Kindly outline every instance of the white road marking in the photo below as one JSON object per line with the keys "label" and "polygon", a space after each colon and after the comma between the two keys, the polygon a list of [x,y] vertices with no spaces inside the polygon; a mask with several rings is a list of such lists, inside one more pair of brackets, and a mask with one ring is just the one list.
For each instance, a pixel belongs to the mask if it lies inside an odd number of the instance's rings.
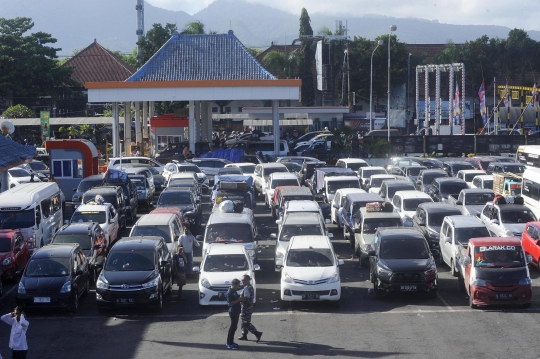
{"label": "white road marking", "polygon": [[448,311],[449,311],[453,312],[454,310],[447,301],[443,298],[439,292],[437,292],[437,296],[442,303],[444,304]]}

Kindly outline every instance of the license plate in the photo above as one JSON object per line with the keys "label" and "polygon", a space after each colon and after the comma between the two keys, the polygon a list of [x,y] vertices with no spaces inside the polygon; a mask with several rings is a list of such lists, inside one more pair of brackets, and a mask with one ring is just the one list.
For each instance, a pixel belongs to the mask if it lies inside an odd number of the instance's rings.
{"label": "license plate", "polygon": [[511,293],[499,293],[501,294],[496,294],[496,299],[501,300],[509,300],[513,299],[513,294]]}
{"label": "license plate", "polygon": [[417,286],[415,285],[401,285],[401,288],[400,286],[401,291],[417,291]]}
{"label": "license plate", "polygon": [[117,303],[122,304],[132,304],[134,303],[133,299],[129,298],[119,298],[121,299],[117,299]]}
{"label": "license plate", "polygon": [[314,294],[304,294],[303,296],[302,294],[302,299],[305,300],[316,300],[320,299],[320,295]]}
{"label": "license plate", "polygon": [[34,303],[50,303],[50,297],[34,297]]}

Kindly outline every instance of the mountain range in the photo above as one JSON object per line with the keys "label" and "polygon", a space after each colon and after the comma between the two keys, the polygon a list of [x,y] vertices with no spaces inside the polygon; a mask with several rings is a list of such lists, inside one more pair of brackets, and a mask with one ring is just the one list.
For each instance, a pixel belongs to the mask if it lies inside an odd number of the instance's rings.
{"label": "mountain range", "polygon": [[[76,49],[81,49],[91,44],[94,39],[111,50],[118,50],[130,54],[136,46],[136,0],[0,0],[0,17],[11,18],[22,16],[32,18],[35,24],[32,32],[41,31],[49,33],[59,41],[54,45],[62,49],[61,54],[65,56],[70,55]],[[237,37],[247,46],[264,49],[270,46],[272,42],[279,44],[289,44],[298,37],[299,15],[294,15],[265,5],[249,3],[243,0],[217,0],[192,16],[183,11],[170,11],[145,3],[145,31],[150,30],[153,23],[176,23],[180,30],[186,22],[198,20],[205,24],[205,29],[221,33],[232,29]],[[324,26],[334,29],[334,20],[347,20],[349,36],[360,36],[371,39],[379,35],[388,33],[389,25],[397,25],[397,35],[400,40],[408,43],[425,44],[438,44],[450,41],[458,44],[484,36],[505,38],[511,29],[503,26],[479,25],[455,25],[415,18],[396,18],[374,15],[345,18],[316,13],[310,15],[315,34]],[[529,36],[539,42],[540,31],[529,31]]]}

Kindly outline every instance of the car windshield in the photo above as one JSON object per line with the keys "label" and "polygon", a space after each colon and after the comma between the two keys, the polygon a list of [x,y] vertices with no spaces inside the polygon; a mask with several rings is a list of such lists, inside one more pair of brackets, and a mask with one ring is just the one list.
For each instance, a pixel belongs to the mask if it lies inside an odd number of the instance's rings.
{"label": "car windshield", "polygon": [[524,165],[514,164],[508,164],[506,165],[502,165],[503,171],[505,172],[509,172],[513,173],[520,174],[524,173],[526,167]]}
{"label": "car windshield", "polygon": [[422,165],[423,165],[429,168],[441,168],[442,166],[443,165],[439,162],[431,161],[424,161],[426,160],[422,161]]}
{"label": "car windshield", "polygon": [[39,170],[47,170],[47,166],[42,162],[38,161],[32,161],[34,162],[29,162],[28,164],[32,170],[36,171]]}
{"label": "car windshield", "polygon": [[106,221],[106,212],[104,211],[76,211],[73,215],[71,219],[71,222],[90,222],[105,223]]}
{"label": "car windshield", "polygon": [[251,226],[247,224],[239,223],[216,223],[208,226],[206,233],[205,242],[208,243],[246,243],[253,242],[253,234]]}
{"label": "car windshield", "polygon": [[492,201],[495,194],[491,193],[467,193],[465,196],[465,205],[482,205],[486,204],[486,202]]}
{"label": "car windshield", "polygon": [[357,170],[363,167],[368,167],[369,165],[369,164],[362,162],[356,162],[354,163],[349,163],[347,164],[347,168],[349,168],[353,170],[354,171],[359,171]]}
{"label": "car windshield", "polygon": [[54,238],[52,242],[54,244],[68,244],[75,243],[79,245],[82,250],[90,250],[92,246],[92,237],[86,234],[66,234],[58,233]]}
{"label": "car windshield", "polygon": [[168,225],[136,225],[133,229],[133,231],[130,236],[158,236],[163,237],[166,243],[171,243],[171,239],[170,228]]}
{"label": "car windshield", "polygon": [[358,180],[348,180],[346,181],[332,181],[328,182],[328,186],[327,190],[329,194],[335,194],[337,190],[347,188],[360,188]]}
{"label": "car windshield", "polygon": [[453,164],[451,168],[452,168],[452,171],[454,174],[460,171],[461,170],[473,170],[475,169],[473,165],[469,163],[465,164]]}
{"label": "car windshield", "polygon": [[83,193],[90,189],[94,187],[101,186],[103,182],[103,179],[99,178],[101,179],[83,180],[81,181],[77,189],[78,192],[82,192]]}
{"label": "car windshield", "polygon": [[475,238],[490,237],[489,232],[485,226],[480,227],[466,228],[454,228],[454,237],[455,241],[461,244],[467,244],[471,238]]}
{"label": "car windshield", "polygon": [[282,162],[282,164],[286,166],[289,171],[291,173],[300,171],[302,167],[300,164],[292,162]]}
{"label": "car windshield", "polygon": [[460,190],[464,189],[468,188],[467,184],[462,182],[457,182],[459,183],[441,183],[440,188],[441,193],[453,195],[453,194],[457,195],[462,191]]}
{"label": "car windshield", "polygon": [[23,169],[11,169],[7,171],[9,172],[9,174],[13,177],[26,177],[30,176],[30,173],[27,171]]}
{"label": "car windshield", "polygon": [[443,221],[446,216],[457,215],[461,215],[461,212],[455,206],[456,210],[455,211],[451,211],[435,212],[428,213],[428,225],[435,226],[441,226]]}
{"label": "car windshield", "polygon": [[482,188],[492,189],[493,187],[493,180],[484,180],[483,182],[483,186]]}
{"label": "car windshield", "polygon": [[219,169],[218,174],[219,175],[235,174],[239,175],[243,175],[243,171],[241,169],[237,168],[233,168],[229,167],[230,168],[225,168]]}
{"label": "car windshield", "polygon": [[109,255],[104,270],[109,271],[154,271],[156,258],[154,251],[142,251],[138,250],[136,251],[112,251]]}
{"label": "car windshield", "polygon": [[292,267],[328,267],[334,265],[334,261],[332,251],[328,248],[311,248],[309,249],[293,249],[289,250],[287,257],[287,266]]}
{"label": "car windshield", "polygon": [[412,183],[405,181],[401,181],[399,181],[404,183],[402,184],[401,184],[393,186],[388,186],[387,190],[387,194],[388,198],[393,198],[393,197],[397,191],[414,190],[415,190],[414,186]]}
{"label": "car windshield", "polygon": [[417,208],[419,204],[433,201],[429,198],[410,198],[408,199],[404,199],[403,202],[403,209],[406,211],[416,211]]}
{"label": "car windshield", "polygon": [[12,248],[12,242],[11,238],[0,238],[0,253],[4,253],[11,252]]}
{"label": "car windshield", "polygon": [[425,259],[429,258],[429,249],[425,240],[426,239],[414,238],[386,238],[381,242],[379,258],[388,260],[395,259]]}
{"label": "car windshield", "polygon": [[288,169],[285,167],[279,167],[277,168],[264,168],[264,177],[267,177],[271,175],[269,174],[275,173],[279,173],[288,172]]}
{"label": "car windshield", "polygon": [[255,165],[241,165],[243,166],[239,166],[242,170],[244,174],[252,174],[254,173]]}
{"label": "car windshield", "polygon": [[271,182],[271,188],[274,189],[277,187],[284,186],[298,186],[298,180],[296,179],[276,179]]}
{"label": "car windshield", "polygon": [[382,169],[365,169],[365,167],[362,171],[362,178],[366,179],[367,178],[371,177],[372,175],[381,174],[387,174],[386,170]]}
{"label": "car windshield", "polygon": [[65,276],[69,275],[70,264],[69,258],[35,258],[30,260],[25,271],[25,277],[56,277]]}
{"label": "car windshield", "polygon": [[178,172],[188,172],[201,173],[201,171],[199,167],[197,166],[191,166],[181,165],[183,166],[178,166]]}
{"label": "car windshield", "polygon": [[365,234],[374,234],[378,228],[389,227],[397,227],[402,226],[401,218],[386,218],[388,219],[380,218],[365,218],[363,224],[362,232]]}
{"label": "car windshield", "polygon": [[313,200],[313,195],[307,194],[303,195],[291,195],[283,196],[282,203],[289,201],[296,200]]}
{"label": "car windshield", "polygon": [[465,173],[464,180],[467,182],[472,182],[473,178],[479,175],[478,173],[467,173],[466,175]]}
{"label": "car windshield", "polygon": [[525,261],[523,251],[521,246],[499,245],[501,246],[485,246],[475,247],[474,266],[477,267],[525,267]]}
{"label": "car windshield", "polygon": [[26,228],[33,227],[35,223],[35,215],[34,209],[27,209],[29,210],[15,211],[4,211],[0,212],[0,229],[11,229]]}
{"label": "car windshield", "polygon": [[424,173],[422,176],[422,183],[425,184],[431,184],[435,178],[443,177],[447,177],[447,174],[445,173]]}
{"label": "car windshield", "polygon": [[207,255],[205,261],[203,269],[206,272],[225,272],[244,271],[249,270],[249,265],[246,256],[242,254],[227,254],[225,255]]}
{"label": "car windshield", "polygon": [[425,169],[426,168],[420,167],[412,167],[407,169],[407,172],[409,176],[418,176],[420,172],[421,171]]}
{"label": "car windshield", "polygon": [[168,185],[168,187],[193,187],[195,186],[195,182],[191,181],[187,181],[184,179],[182,180],[171,180]]}
{"label": "car windshield", "polygon": [[395,177],[389,176],[387,177],[383,177],[371,178],[370,188],[371,187],[375,188],[377,187],[381,187],[381,185],[384,180],[388,180],[395,179]]}
{"label": "car windshield", "polygon": [[145,182],[143,178],[130,178],[132,182],[136,187],[139,190],[144,190],[146,189],[145,184]]}
{"label": "car windshield", "polygon": [[515,209],[509,209],[503,208],[500,213],[501,217],[502,223],[525,223],[535,221],[537,220],[534,215],[530,210],[525,208],[521,209],[513,208]]}
{"label": "car windshield", "polygon": [[319,224],[315,225],[314,224],[310,225],[294,224],[285,224],[281,230],[279,241],[288,241],[294,236],[318,235],[325,235],[323,230]]}
{"label": "car windshield", "polygon": [[191,193],[187,191],[179,191],[163,192],[160,196],[158,200],[158,205],[191,205],[192,203]]}

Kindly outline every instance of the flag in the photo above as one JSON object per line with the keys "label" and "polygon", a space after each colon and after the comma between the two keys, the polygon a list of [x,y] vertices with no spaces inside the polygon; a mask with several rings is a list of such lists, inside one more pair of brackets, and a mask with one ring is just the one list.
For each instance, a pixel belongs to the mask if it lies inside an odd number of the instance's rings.
{"label": "flag", "polygon": [[458,83],[456,81],[456,88],[455,95],[453,103],[453,107],[454,111],[453,115],[454,119],[454,123],[457,125],[461,125],[461,121],[460,117],[461,111],[459,105],[459,98],[460,96]]}
{"label": "flag", "polygon": [[479,90],[478,93],[480,101],[480,112],[483,124],[485,125],[487,121],[486,98],[485,100],[485,87],[484,82],[482,82]]}

